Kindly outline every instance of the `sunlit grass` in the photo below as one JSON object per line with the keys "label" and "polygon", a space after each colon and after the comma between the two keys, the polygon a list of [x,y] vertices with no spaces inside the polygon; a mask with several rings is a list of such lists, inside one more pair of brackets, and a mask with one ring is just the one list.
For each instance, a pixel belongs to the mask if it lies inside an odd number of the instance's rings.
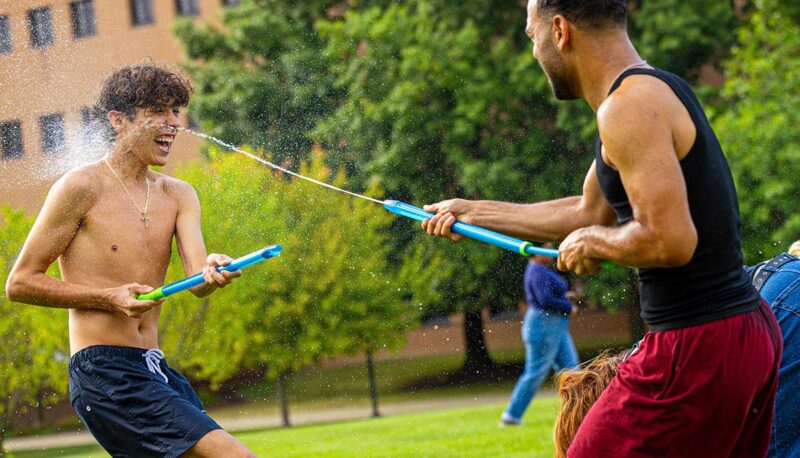
{"label": "sunlit grass", "polygon": [[[505,405],[499,404],[400,415],[383,418],[296,427],[285,429],[279,428],[235,434],[260,456],[301,457],[457,457],[552,457],[552,427],[558,404],[557,398],[547,397],[534,401],[529,409],[522,427],[498,428],[499,415]],[[71,458],[107,457],[99,448],[82,448],[20,453],[13,455],[20,458],[64,457]]]}

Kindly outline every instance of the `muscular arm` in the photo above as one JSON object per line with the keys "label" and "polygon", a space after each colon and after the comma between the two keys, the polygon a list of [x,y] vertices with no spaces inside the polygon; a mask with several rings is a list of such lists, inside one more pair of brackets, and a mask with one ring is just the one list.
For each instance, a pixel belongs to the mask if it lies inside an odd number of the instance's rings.
{"label": "muscular arm", "polygon": [[[9,275],[6,286],[6,294],[11,301],[58,308],[114,310],[125,301],[121,288],[99,288],[61,281],[46,275],[47,269],[67,248],[76,234],[83,218],[93,203],[95,194],[90,176],[84,171],[76,171],[67,174],[55,183],[48,194],[46,201],[31,230],[20,254]],[[158,303],[151,301],[133,301],[133,305],[149,308]],[[140,285],[129,285],[132,290]],[[150,291],[146,287],[141,292]]]}
{"label": "muscular arm", "polygon": [[516,237],[530,240],[556,242],[563,240],[568,234],[579,228],[591,225],[612,225],[615,219],[613,211],[602,196],[596,176],[595,166],[593,162],[584,181],[583,195],[530,204],[519,204],[491,201],[479,201],[475,202],[470,218],[472,224],[480,226]]}
{"label": "muscular arm", "polygon": [[189,290],[197,297],[204,297],[212,293],[217,287],[226,285],[234,278],[239,276],[239,273],[231,272],[216,272],[215,267],[226,263],[230,258],[220,255],[212,255],[207,257],[206,250],[201,228],[201,210],[199,201],[196,193],[190,185],[176,180],[173,189],[178,200],[179,208],[176,224],[176,237],[179,254],[181,257],[186,275],[191,275],[199,272],[203,273],[206,282]]}
{"label": "muscular arm", "polygon": [[677,108],[671,94],[648,85],[639,85],[610,98],[598,113],[598,125],[608,161],[618,170],[633,210],[633,219],[625,225],[615,228],[592,226],[570,235],[562,246],[559,267],[570,268],[568,258],[576,251],[583,258],[606,259],[620,264],[637,267],[675,267],[684,265],[691,260],[697,245],[697,232],[691,217],[685,183],[675,146],[675,121]]}
{"label": "muscular arm", "polygon": [[456,219],[515,237],[529,240],[559,242],[576,229],[592,225],[612,225],[615,219],[613,211],[602,195],[596,176],[595,165],[593,162],[583,183],[583,195],[532,204],[521,204],[493,201],[468,201],[456,199],[425,206],[425,210],[439,213],[423,224],[423,228],[433,235],[443,236],[456,241],[462,237],[450,232],[450,227]]}

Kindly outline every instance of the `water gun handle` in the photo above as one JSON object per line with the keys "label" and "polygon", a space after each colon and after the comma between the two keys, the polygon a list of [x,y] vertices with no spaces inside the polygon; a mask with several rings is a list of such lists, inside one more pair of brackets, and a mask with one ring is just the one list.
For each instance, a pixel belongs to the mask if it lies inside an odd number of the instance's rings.
{"label": "water gun handle", "polygon": [[[157,300],[199,285],[205,282],[201,274],[199,273],[175,282],[165,285],[150,292],[137,297],[138,300]],[[215,268],[218,272],[227,271],[236,271],[254,264],[276,256],[282,251],[281,245],[272,245],[234,260],[227,265]]]}
{"label": "water gun handle", "polygon": [[[457,221],[452,225],[452,231],[459,234],[487,243],[494,245],[507,250],[525,255],[532,255],[536,254],[544,256],[554,257],[558,257],[558,251],[554,249],[536,247],[529,242],[518,239],[477,226]],[[396,200],[386,200],[383,207],[395,214],[419,221],[422,221],[433,216],[433,213],[426,212],[422,209]]]}

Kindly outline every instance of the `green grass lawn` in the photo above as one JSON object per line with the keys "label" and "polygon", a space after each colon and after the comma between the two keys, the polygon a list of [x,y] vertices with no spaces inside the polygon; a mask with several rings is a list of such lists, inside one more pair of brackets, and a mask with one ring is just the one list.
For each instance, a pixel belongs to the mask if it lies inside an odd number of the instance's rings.
{"label": "green grass lawn", "polygon": [[[413,389],[408,387],[419,380],[458,370],[463,362],[463,354],[455,354],[411,359],[380,360],[375,363],[380,404],[392,404],[477,396],[485,394],[509,394],[516,380],[516,373],[501,380],[445,385]],[[312,366],[289,376],[287,385],[290,419],[293,413],[310,412],[351,407],[369,409],[370,403],[366,369],[363,363],[336,367]],[[198,392],[212,417],[220,420],[257,415],[279,415],[275,382],[256,378],[232,390],[233,396],[226,399],[222,394],[205,391]],[[29,433],[42,434],[75,430],[81,426],[76,416],[72,415],[61,419],[58,423]],[[515,349],[492,351],[492,358],[500,364],[517,363],[521,365],[525,357],[522,347]],[[620,342],[604,342],[578,343],[578,350],[583,359],[594,356],[600,349],[621,346]],[[542,387],[546,390],[553,386],[548,380]]]}
{"label": "green grass lawn", "polygon": [[[491,393],[510,393],[516,380],[516,374],[501,380],[465,384],[440,386],[424,389],[409,389],[408,386],[419,380],[458,370],[463,362],[463,354],[408,359],[385,360],[376,362],[376,374],[380,402],[395,403],[433,399],[454,398]],[[312,366],[290,376],[287,385],[290,412],[312,411],[324,409],[358,406],[363,407],[370,405],[366,368],[362,363],[339,367],[328,367]],[[201,398],[211,414],[216,418],[236,417],[241,415],[278,413],[278,409],[275,382],[259,380],[237,389],[238,402],[228,403],[211,393],[201,393]],[[578,350],[583,360],[596,356],[602,349],[626,347],[628,342],[620,341],[578,343]],[[493,360],[501,364],[514,363],[523,364],[525,351],[521,348],[491,352]],[[547,389],[553,386],[548,380],[542,388]]]}
{"label": "green grass lawn", "polygon": [[[446,386],[424,389],[411,389],[407,386],[422,378],[431,377],[458,370],[463,362],[463,355],[449,355],[405,360],[380,361],[376,365],[376,375],[380,402],[393,403],[468,396],[487,393],[510,392],[515,382],[513,378],[490,382]],[[350,365],[339,367],[310,367],[288,378],[287,389],[291,411],[311,411],[325,409],[370,405],[366,367],[362,365]],[[274,381],[261,380],[237,389],[238,402],[224,406],[218,396],[207,393],[201,394],[204,403],[214,418],[238,417],[244,414],[268,414],[278,411],[276,388]],[[494,352],[493,357],[498,363],[524,362],[524,354],[521,350]]]}
{"label": "green grass lawn", "polygon": [[[559,401],[552,397],[535,400],[529,408],[523,427],[498,428],[498,419],[504,405],[500,404],[400,415],[391,417],[296,427],[288,429],[273,429],[235,434],[260,456],[301,457],[465,457],[552,457],[552,427]],[[96,447],[80,447],[71,449],[20,453],[13,455],[18,458],[40,458],[49,457],[80,458],[108,456]]]}

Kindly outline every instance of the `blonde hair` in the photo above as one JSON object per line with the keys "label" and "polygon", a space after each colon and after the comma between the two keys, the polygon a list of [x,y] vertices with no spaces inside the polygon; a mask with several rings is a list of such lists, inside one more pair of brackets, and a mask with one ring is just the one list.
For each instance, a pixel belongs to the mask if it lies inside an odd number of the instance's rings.
{"label": "blonde hair", "polygon": [[566,458],[566,453],[587,413],[617,373],[617,367],[624,357],[626,352],[613,355],[609,352],[605,352],[587,363],[583,368],[572,370],[565,370],[560,372],[557,377],[557,386],[562,402],[560,410],[557,416],[553,435],[556,458]]}
{"label": "blonde hair", "polygon": [[796,257],[800,257],[800,240],[793,242],[788,251],[789,254]]}

